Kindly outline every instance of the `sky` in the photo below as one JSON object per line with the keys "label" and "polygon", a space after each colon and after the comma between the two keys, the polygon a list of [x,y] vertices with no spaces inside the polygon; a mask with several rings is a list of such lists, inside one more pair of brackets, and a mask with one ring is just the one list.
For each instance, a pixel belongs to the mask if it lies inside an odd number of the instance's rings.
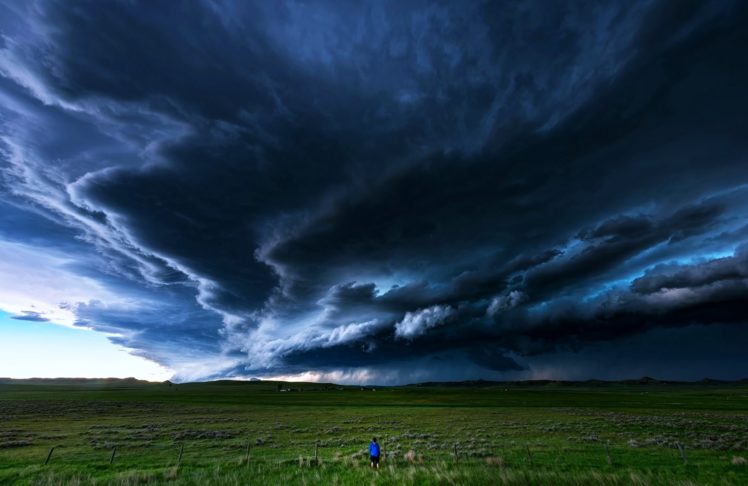
{"label": "sky", "polygon": [[337,2],[196,0],[190,1],[94,1],[0,0],[0,377],[115,376],[177,381],[262,378],[386,384],[475,379],[619,379],[646,376],[680,380],[748,378],[748,93],[748,3],[735,1],[425,2],[415,1]]}
{"label": "sky", "polygon": [[112,344],[104,335],[81,329],[74,329],[37,322],[14,319],[9,314],[3,313],[0,316],[0,368],[3,377],[23,378],[96,377],[126,378],[136,376],[149,381],[165,381],[172,375],[171,371],[151,361],[130,354],[120,346]]}

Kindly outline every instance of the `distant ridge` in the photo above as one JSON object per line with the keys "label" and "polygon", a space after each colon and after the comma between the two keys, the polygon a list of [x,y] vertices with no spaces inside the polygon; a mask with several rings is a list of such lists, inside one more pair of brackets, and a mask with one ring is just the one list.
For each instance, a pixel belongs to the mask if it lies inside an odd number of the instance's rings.
{"label": "distant ridge", "polygon": [[646,376],[636,379],[614,380],[603,380],[595,379],[574,381],[560,380],[526,380],[504,381],[483,380],[447,381],[433,381],[391,386],[375,385],[343,385],[331,383],[313,382],[289,382],[273,380],[264,381],[256,378],[245,380],[238,380],[226,379],[198,382],[189,382],[173,383],[168,380],[161,382],[154,382],[132,378],[37,378],[19,379],[0,377],[0,385],[35,385],[58,386],[102,386],[115,387],[161,385],[196,385],[200,384],[217,385],[252,386],[252,385],[277,386],[288,385],[288,389],[295,387],[304,387],[304,389],[360,388],[371,389],[379,388],[416,387],[457,387],[474,388],[510,386],[517,387],[572,386],[601,387],[619,385],[728,385],[737,384],[748,385],[748,377],[736,380],[723,380],[708,378],[690,381],[661,380]]}
{"label": "distant ridge", "polygon": [[748,384],[748,378],[733,380],[720,380],[708,378],[704,378],[700,380],[688,381],[662,380],[646,376],[635,379],[613,380],[603,380],[595,379],[574,381],[568,380],[527,380],[505,381],[477,380],[451,381],[439,382],[435,381],[409,384],[403,386],[412,387],[482,387],[505,386],[545,386],[549,385],[566,386],[598,386],[621,385],[678,385],[701,384],[708,385],[731,384]]}
{"label": "distant ridge", "polygon": [[24,384],[35,385],[85,385],[116,386],[141,385],[161,383],[169,383],[167,382],[151,382],[144,380],[140,380],[133,377],[125,378],[39,378],[17,379],[4,377],[0,377],[0,384],[13,385],[20,385]]}

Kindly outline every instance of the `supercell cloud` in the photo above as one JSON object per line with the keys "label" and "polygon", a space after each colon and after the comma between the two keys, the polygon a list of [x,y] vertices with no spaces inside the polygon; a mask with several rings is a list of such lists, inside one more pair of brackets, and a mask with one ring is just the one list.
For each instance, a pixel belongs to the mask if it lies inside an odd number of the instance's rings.
{"label": "supercell cloud", "polygon": [[106,333],[114,342],[174,370],[176,380],[260,376],[385,383],[470,378],[617,378],[651,374],[674,379],[737,378],[748,374],[740,343],[748,342],[748,87],[748,10],[742,2],[484,2],[256,2],[207,0],[190,2],[94,2],[6,1],[0,9],[0,307],[17,319],[80,326]]}

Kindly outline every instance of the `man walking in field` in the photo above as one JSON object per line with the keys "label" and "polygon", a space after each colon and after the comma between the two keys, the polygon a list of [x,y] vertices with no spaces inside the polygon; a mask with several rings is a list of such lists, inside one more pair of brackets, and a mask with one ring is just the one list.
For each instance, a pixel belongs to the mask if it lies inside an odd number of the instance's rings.
{"label": "man walking in field", "polygon": [[369,447],[371,466],[372,469],[377,469],[377,471],[379,467],[380,451],[380,447],[377,441],[376,437],[374,437],[371,442]]}

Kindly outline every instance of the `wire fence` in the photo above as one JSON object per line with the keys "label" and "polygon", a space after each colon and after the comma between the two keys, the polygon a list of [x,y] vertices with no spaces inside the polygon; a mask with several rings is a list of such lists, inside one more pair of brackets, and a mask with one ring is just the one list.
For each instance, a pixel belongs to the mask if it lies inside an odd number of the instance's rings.
{"label": "wire fence", "polygon": [[[302,447],[297,443],[284,447],[276,443],[272,448],[254,445],[254,440],[226,442],[212,441],[208,443],[197,441],[166,442],[144,446],[132,446],[117,444],[109,448],[87,448],[78,444],[69,446],[62,443],[45,448],[35,447],[33,452],[38,454],[37,464],[47,465],[62,464],[74,465],[79,464],[106,466],[124,465],[129,466],[169,467],[187,464],[200,466],[218,463],[248,464],[254,462],[269,464],[294,464],[312,466],[323,463],[369,461],[368,450],[332,450],[327,447],[321,447],[319,442],[311,442]],[[715,451],[689,450],[681,442],[670,448],[644,448],[638,449],[606,442],[585,446],[520,443],[515,442],[493,445],[481,454],[477,454],[456,444],[438,449],[421,450],[409,447],[391,450],[386,442],[380,444],[380,463],[398,466],[437,463],[448,463],[468,465],[485,464],[528,468],[573,466],[582,467],[627,466],[654,467],[696,464],[709,459]],[[30,453],[26,453],[27,462],[33,463]]]}

